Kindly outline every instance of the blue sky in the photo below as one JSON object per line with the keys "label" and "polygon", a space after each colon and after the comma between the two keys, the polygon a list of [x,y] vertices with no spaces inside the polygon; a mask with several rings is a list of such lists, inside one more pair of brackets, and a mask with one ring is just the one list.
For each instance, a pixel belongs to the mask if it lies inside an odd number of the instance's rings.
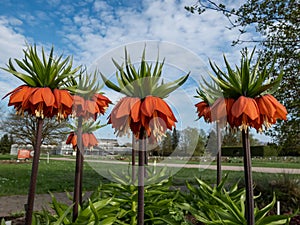
{"label": "blue sky", "polygon": [[[198,100],[193,98],[197,84],[201,76],[207,75],[208,65],[208,58],[220,65],[224,64],[221,57],[224,53],[232,64],[238,63],[243,45],[232,47],[230,43],[238,37],[238,30],[228,30],[229,23],[220,13],[208,12],[201,16],[190,14],[183,7],[187,5],[192,5],[197,1],[193,0],[182,1],[178,0],[114,0],[110,1],[94,0],[28,0],[24,1],[18,0],[2,0],[0,10],[0,66],[4,68],[9,58],[23,58],[22,50],[25,46],[25,42],[43,47],[47,50],[53,46],[57,55],[61,54],[74,56],[74,65],[85,65],[89,68],[94,68],[93,64],[99,66],[100,71],[106,71],[110,77],[115,72],[105,61],[114,57],[121,62],[123,55],[124,46],[132,46],[129,52],[138,61],[145,43],[148,43],[146,51],[152,57],[156,58],[159,49],[160,58],[165,58],[172,76],[166,77],[171,79],[175,76],[184,75],[187,71],[192,70],[192,81],[183,90],[185,94],[175,94],[167,100],[177,108],[188,99],[192,108],[187,111],[178,108],[178,116],[188,118],[185,125],[200,126],[194,120],[196,115],[193,106]],[[22,83],[11,75],[3,71],[0,77],[0,95],[2,96]],[[114,102],[120,97],[106,89],[107,94]],[[227,4],[235,6],[244,2],[229,0]],[[249,32],[245,38],[255,38],[256,34]],[[107,133],[108,137],[113,138],[113,133]]]}

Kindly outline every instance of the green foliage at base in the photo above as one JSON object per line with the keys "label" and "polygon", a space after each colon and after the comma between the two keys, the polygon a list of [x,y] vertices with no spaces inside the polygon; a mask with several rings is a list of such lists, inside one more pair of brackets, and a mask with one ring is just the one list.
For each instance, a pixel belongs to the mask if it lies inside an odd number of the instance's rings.
{"label": "green foliage at base", "polygon": [[[166,170],[163,170],[155,175],[154,171],[148,171],[147,180],[149,184],[145,186],[144,190],[145,208],[144,207],[145,224],[154,224],[189,225],[203,223],[203,224],[238,225],[248,224],[245,218],[245,188],[238,188],[238,182],[230,187],[226,187],[227,175],[218,186],[212,186],[195,177],[196,185],[191,185],[188,181],[183,189],[178,189],[172,186],[171,179],[167,178]],[[54,215],[46,211],[40,212],[34,214],[34,225],[39,224],[56,225],[60,224],[67,225],[71,224],[75,225],[84,224],[88,225],[101,224],[109,225],[112,224],[128,224],[133,225],[137,224],[138,204],[138,191],[137,180],[133,180],[130,175],[125,173],[121,176],[111,173],[116,182],[100,185],[97,190],[93,192],[89,199],[79,208],[78,217],[76,221],[72,222],[72,207],[59,202],[53,197],[52,206],[56,214]],[[255,225],[272,225],[287,224],[293,215],[269,215],[276,201],[275,195],[270,203],[261,208],[255,207]]]}
{"label": "green foliage at base", "polygon": [[[217,186],[212,187],[206,183],[197,178],[196,179],[197,183],[196,187],[187,183],[187,187],[189,191],[185,196],[185,202],[179,206],[183,209],[187,211],[193,215],[197,220],[205,224],[220,225],[246,225],[247,221],[245,217],[245,205],[246,193],[244,188],[238,188],[238,182],[229,188],[225,188],[226,175],[222,182]],[[255,221],[255,225],[265,225],[288,224],[291,215],[268,215],[269,213],[276,203],[276,199],[274,195],[271,203],[268,204],[260,209],[256,207],[254,211]]]}
{"label": "green foliage at base", "polygon": [[[124,173],[122,177],[119,176],[111,172],[111,173],[117,183],[112,183],[100,185],[97,190],[93,192],[89,199],[79,208],[78,217],[75,222],[72,222],[72,205],[68,206],[62,203],[58,203],[54,197],[51,205],[57,215],[52,215],[46,211],[35,213],[35,224],[43,224],[54,225],[62,224],[67,225],[71,224],[75,225],[92,224],[101,224],[105,225],[116,224],[130,224],[134,225],[137,224],[138,204],[138,191],[137,180],[132,180],[130,176]],[[149,171],[148,176],[153,176],[147,179],[152,184],[145,185],[144,189],[145,213],[145,224],[171,224],[176,225],[178,224],[187,225],[184,218],[184,214],[175,203],[183,201],[179,199],[182,197],[178,189],[171,189],[171,179],[167,179],[166,170],[162,170],[159,174],[152,175],[154,171]]]}

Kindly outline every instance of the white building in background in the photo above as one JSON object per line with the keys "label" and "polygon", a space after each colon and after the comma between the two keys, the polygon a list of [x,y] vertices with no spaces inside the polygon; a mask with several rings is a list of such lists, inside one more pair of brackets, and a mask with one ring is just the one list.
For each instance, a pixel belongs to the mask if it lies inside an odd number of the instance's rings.
{"label": "white building in background", "polygon": [[18,150],[20,149],[33,150],[33,146],[31,144],[23,145],[22,145],[15,144],[11,145],[10,155],[18,155]]}
{"label": "white building in background", "polygon": [[[98,145],[91,149],[86,149],[85,152],[86,155],[113,155],[120,154],[122,155],[131,153],[131,147],[129,147],[119,146],[117,139],[98,139]],[[72,155],[74,150],[73,151],[72,145],[68,145],[64,143],[66,142],[62,142],[58,145],[42,145],[41,148],[41,154],[45,154],[48,153],[52,155]],[[24,145],[12,144],[10,154],[13,155],[17,155],[19,149],[24,149],[31,150],[33,149],[32,145],[28,144],[29,145]]]}
{"label": "white building in background", "polygon": [[[24,145],[14,144],[11,146],[10,155],[16,155],[18,154],[18,150],[22,149],[29,150],[33,150],[33,146],[30,144]],[[58,154],[59,150],[58,152],[59,147],[56,145],[41,145],[41,153],[45,153],[49,152],[49,154]]]}

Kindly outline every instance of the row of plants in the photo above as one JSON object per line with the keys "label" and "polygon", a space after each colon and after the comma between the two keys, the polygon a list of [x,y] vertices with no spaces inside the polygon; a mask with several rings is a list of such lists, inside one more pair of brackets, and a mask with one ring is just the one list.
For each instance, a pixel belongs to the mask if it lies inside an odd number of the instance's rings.
{"label": "row of plants", "polygon": [[[8,106],[14,106],[17,114],[23,116],[32,116],[37,118],[31,178],[26,209],[26,225],[31,225],[33,208],[41,146],[43,137],[43,130],[44,118],[51,118],[55,117],[60,121],[72,117],[78,119],[69,127],[73,130],[65,143],[72,144],[76,154],[76,167],[74,183],[74,193],[73,222],[77,217],[78,209],[82,202],[82,178],[84,149],[94,147],[98,143],[93,132],[103,126],[96,121],[99,115],[103,115],[108,107],[112,102],[100,92],[102,86],[97,77],[99,73],[97,69],[93,74],[89,74],[80,66],[74,68],[71,56],[63,59],[63,54],[56,58],[52,47],[48,59],[43,49],[40,57],[35,46],[28,46],[27,50],[23,50],[25,56],[23,60],[14,59],[15,65],[10,58],[6,68],[2,68],[24,82],[24,84],[16,88],[2,98],[9,96]],[[177,121],[170,107],[163,99],[180,86],[189,78],[188,74],[172,82],[165,83],[161,78],[164,62],[160,63],[157,58],[154,68],[146,62],[144,49],[139,71],[133,66],[125,49],[126,70],[113,59],[115,65],[118,71],[116,75],[119,84],[113,83],[101,74],[104,83],[110,88],[125,95],[116,105],[109,116],[107,124],[112,124],[117,136],[127,135],[131,131],[133,136],[139,141],[140,158],[144,155],[142,151],[147,139],[153,142],[161,139],[167,129],[172,129]],[[143,190],[139,189],[139,201],[140,208],[143,204]],[[139,223],[143,225],[143,211],[141,209]],[[139,164],[143,167],[144,160],[139,160]],[[143,174],[142,169],[138,170]]]}
{"label": "row of plants", "polygon": [[[183,225],[194,224],[224,224],[228,225],[233,224],[238,225],[247,224],[245,216],[245,199],[246,197],[245,188],[239,186],[239,182],[230,185],[227,181],[227,174],[222,180],[220,184],[213,186],[197,178],[193,184],[186,182],[185,186],[177,187],[172,186],[172,180],[164,169],[159,173],[155,174],[153,168],[148,170],[147,181],[151,184],[145,185],[145,224],[179,224]],[[33,224],[45,224],[49,225],[62,224],[103,224],[107,225],[112,224],[137,224],[138,185],[137,180],[132,180],[132,176],[125,172],[122,177],[112,172],[115,182],[100,185],[82,205],[79,210],[77,219],[72,222],[72,205],[67,205],[56,200],[53,195],[51,206],[55,213],[47,211],[35,212],[33,218]],[[293,214],[279,215],[272,215],[272,211],[276,202],[276,198],[274,194],[271,200],[267,205],[259,207],[255,207],[255,225],[272,224],[289,224]],[[256,196],[257,202],[261,196]]]}
{"label": "row of plants", "polygon": [[[40,59],[35,47],[29,47],[28,51],[24,51],[26,57],[22,61],[15,59],[16,64],[26,73],[18,72],[10,59],[6,70],[26,83],[18,87],[5,96],[10,96],[9,105],[13,106],[19,115],[28,114],[37,118],[36,143],[34,147],[34,154],[26,215],[26,224],[31,225],[33,207],[36,184],[44,118],[56,116],[58,120],[68,119],[71,115],[77,119],[71,127],[73,131],[69,136],[66,143],[72,144],[77,153],[74,186],[72,221],[77,221],[82,205],[82,178],[84,149],[96,145],[97,141],[92,132],[101,127],[100,123],[95,122],[98,116],[105,112],[111,101],[100,92],[101,86],[97,80],[97,71],[93,74],[83,74],[79,67],[72,69],[72,62],[69,57],[61,62],[62,55],[56,61],[53,57],[53,47],[51,50],[49,60],[42,49],[42,59]],[[204,79],[197,92],[203,101],[196,104],[198,117],[204,117],[206,122],[215,122],[217,127],[217,185],[221,184],[221,155],[220,130],[226,126],[233,130],[241,128],[243,149],[246,192],[246,196],[243,210],[248,225],[254,225],[255,218],[250,146],[249,129],[254,128],[259,132],[266,130],[279,119],[286,120],[287,110],[272,95],[280,83],[283,73],[272,79],[268,76],[274,69],[275,60],[272,65],[261,65],[259,58],[254,66],[250,65],[254,54],[254,49],[249,58],[246,49],[242,56],[240,68],[233,69],[224,57],[227,71],[222,71],[217,65],[210,62],[211,67],[216,76],[210,75],[213,84]],[[146,192],[144,188],[145,170],[144,165],[148,163],[145,152],[147,144],[161,141],[167,130],[173,130],[177,121],[171,108],[163,99],[180,86],[189,78],[189,73],[172,82],[166,83],[162,80],[162,74],[164,61],[160,64],[158,58],[154,65],[146,63],[144,49],[139,69],[135,69],[125,48],[125,61],[121,66],[113,58],[113,62],[117,69],[116,75],[117,83],[113,82],[100,73],[105,85],[111,89],[124,95],[114,107],[108,117],[108,124],[112,125],[117,136],[132,134],[133,140],[138,142],[138,198],[137,202],[138,210],[137,220],[139,225],[144,224],[145,210],[144,196]],[[132,166],[135,159],[132,154]]]}

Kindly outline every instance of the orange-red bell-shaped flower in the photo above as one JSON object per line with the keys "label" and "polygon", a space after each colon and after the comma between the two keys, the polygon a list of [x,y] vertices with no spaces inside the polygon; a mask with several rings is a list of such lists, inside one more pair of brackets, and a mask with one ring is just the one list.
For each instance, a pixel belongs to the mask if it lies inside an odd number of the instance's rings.
{"label": "orange-red bell-shaped flower", "polygon": [[6,95],[6,96],[10,95],[8,106],[14,106],[17,112],[17,114],[22,115],[26,112],[30,115],[34,115],[34,116],[43,118],[46,117],[53,118],[51,117],[57,116],[58,119],[65,119],[72,111],[72,105],[73,99],[69,92],[65,90],[56,89],[52,90],[47,87],[43,88],[39,87],[32,87],[25,85],[23,85],[18,87],[11,92]]}
{"label": "orange-red bell-shaped flower", "polygon": [[[83,133],[82,135],[82,139],[83,145],[84,147],[89,148],[96,146],[97,146],[98,142],[96,138],[93,133]],[[67,144],[72,144],[73,149],[76,149],[77,145],[77,135],[73,132],[71,132],[68,137],[66,143]]]}
{"label": "orange-red bell-shaped flower", "polygon": [[158,140],[164,135],[166,129],[170,129],[174,126],[177,121],[171,109],[166,102],[162,99],[158,97],[152,96],[146,96],[143,100],[133,97],[125,97],[121,99],[118,103],[113,109],[109,117],[108,123],[112,124],[112,127],[115,128],[116,133],[119,137],[129,133],[130,129],[137,138],[139,138],[140,132],[141,127],[143,127],[148,137]]}
{"label": "orange-red bell-shaped flower", "polygon": [[104,114],[108,106],[111,102],[108,98],[100,94],[94,94],[92,98],[90,99],[84,99],[83,97],[76,95],[74,95],[74,97],[73,114],[77,116],[77,117],[82,116],[86,119],[92,118],[96,120],[98,114]]}

